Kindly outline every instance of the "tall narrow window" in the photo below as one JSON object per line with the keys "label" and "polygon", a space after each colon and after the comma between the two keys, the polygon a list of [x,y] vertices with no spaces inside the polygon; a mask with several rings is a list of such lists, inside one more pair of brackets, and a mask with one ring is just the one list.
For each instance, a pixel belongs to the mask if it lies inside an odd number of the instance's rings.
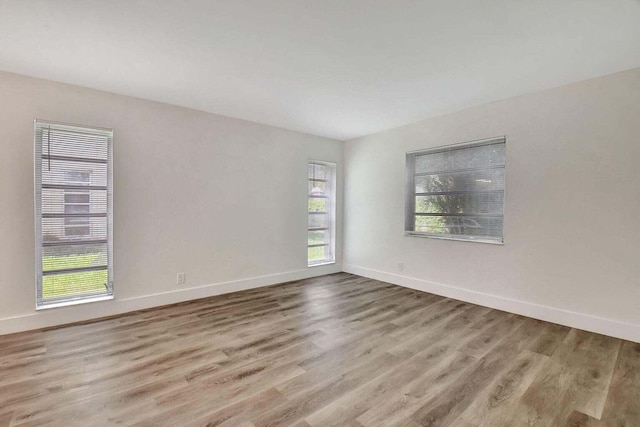
{"label": "tall narrow window", "polygon": [[494,243],[503,243],[503,220],[505,177],[505,137],[407,153],[406,235]]}
{"label": "tall narrow window", "polygon": [[67,125],[36,120],[35,125],[35,205],[36,227],[36,274],[37,307],[41,308],[111,298],[113,294],[112,195],[112,131],[108,130]]}
{"label": "tall narrow window", "polygon": [[336,165],[332,163],[316,161],[311,161],[308,165],[308,265],[312,266],[335,262],[335,211]]}

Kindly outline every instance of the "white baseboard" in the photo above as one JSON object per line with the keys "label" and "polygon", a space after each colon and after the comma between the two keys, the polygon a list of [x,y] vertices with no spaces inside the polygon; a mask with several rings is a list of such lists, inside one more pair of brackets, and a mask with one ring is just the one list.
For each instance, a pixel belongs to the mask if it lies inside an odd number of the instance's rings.
{"label": "white baseboard", "polygon": [[640,343],[640,325],[627,323],[557,308],[546,306],[456,287],[435,283],[420,279],[353,265],[343,265],[343,271],[349,273],[374,279],[421,291],[451,298],[500,310],[554,323]]}
{"label": "white baseboard", "polygon": [[341,272],[342,268],[338,263],[275,274],[236,280],[160,293],[124,299],[115,298],[111,300],[36,311],[28,314],[0,319],[0,335],[38,329],[94,319],[196,299],[297,280],[334,273]]}
{"label": "white baseboard", "polygon": [[627,323],[562,309],[527,302],[436,283],[420,279],[353,265],[340,265],[334,264],[270,275],[248,278],[191,288],[124,299],[120,299],[38,311],[28,314],[0,319],[0,335],[55,326],[74,322],[83,321],[212,296],[334,273],[341,271],[455,299],[559,324],[640,343],[640,325]]}

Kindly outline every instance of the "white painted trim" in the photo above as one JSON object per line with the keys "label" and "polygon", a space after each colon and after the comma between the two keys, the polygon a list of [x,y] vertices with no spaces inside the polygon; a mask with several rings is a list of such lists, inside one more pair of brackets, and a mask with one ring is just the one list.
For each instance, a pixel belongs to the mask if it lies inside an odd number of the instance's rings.
{"label": "white painted trim", "polygon": [[499,296],[432,282],[416,278],[353,265],[343,265],[343,271],[349,273],[406,287],[496,309],[575,328],[593,332],[640,343],[640,325],[627,323],[562,309]]}
{"label": "white painted trim", "polygon": [[115,299],[113,295],[106,295],[104,296],[100,296],[89,298],[82,298],[69,301],[66,301],[41,305],[40,306],[36,305],[36,311],[52,309],[68,306],[86,304],[103,301],[111,300]]}
{"label": "white painted trim", "polygon": [[281,273],[236,280],[160,293],[123,299],[116,298],[112,300],[89,304],[69,306],[46,310],[35,311],[28,314],[0,319],[0,335],[61,325],[74,322],[83,321],[181,302],[281,283],[340,272],[343,271],[339,263],[311,269],[307,268]]}

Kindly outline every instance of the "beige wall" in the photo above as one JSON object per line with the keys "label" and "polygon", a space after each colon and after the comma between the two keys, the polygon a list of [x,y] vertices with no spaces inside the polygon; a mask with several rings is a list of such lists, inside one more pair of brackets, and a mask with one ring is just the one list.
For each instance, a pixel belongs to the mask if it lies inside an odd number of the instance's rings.
{"label": "beige wall", "polygon": [[[341,238],[337,242],[337,262],[334,266],[306,268],[306,229],[307,159],[336,161],[341,181],[343,146],[340,142],[173,106],[0,72],[0,273],[0,333],[20,330],[107,315],[135,309],[341,270]],[[33,122],[35,118],[114,129],[114,234],[115,300],[36,312],[34,284],[33,141]],[[186,272],[187,285],[176,285],[177,272]]]}
{"label": "beige wall", "polygon": [[[640,340],[640,68],[630,71],[470,109],[347,142],[345,148],[345,227],[344,267],[347,271],[570,325]],[[405,152],[414,150],[497,136],[507,136],[506,192],[504,246],[408,237],[403,234],[404,213]]]}

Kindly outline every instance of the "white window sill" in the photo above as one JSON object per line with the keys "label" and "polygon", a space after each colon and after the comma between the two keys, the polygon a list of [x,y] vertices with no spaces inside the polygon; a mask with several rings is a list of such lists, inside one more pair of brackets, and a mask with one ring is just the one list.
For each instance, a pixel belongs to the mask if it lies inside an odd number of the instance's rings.
{"label": "white window sill", "polygon": [[83,304],[97,302],[101,301],[114,300],[113,294],[108,296],[104,296],[81,299],[76,300],[57,303],[47,304],[36,307],[36,311],[49,309]]}
{"label": "white window sill", "polygon": [[504,240],[478,238],[457,236],[455,235],[441,235],[424,233],[408,231],[405,231],[405,236],[410,237],[414,237],[434,239],[470,242],[491,244],[498,245],[504,245]]}
{"label": "white window sill", "polygon": [[331,260],[333,261],[325,261],[317,263],[309,264],[308,263],[308,268],[322,266],[334,264],[336,263],[335,260]]}

